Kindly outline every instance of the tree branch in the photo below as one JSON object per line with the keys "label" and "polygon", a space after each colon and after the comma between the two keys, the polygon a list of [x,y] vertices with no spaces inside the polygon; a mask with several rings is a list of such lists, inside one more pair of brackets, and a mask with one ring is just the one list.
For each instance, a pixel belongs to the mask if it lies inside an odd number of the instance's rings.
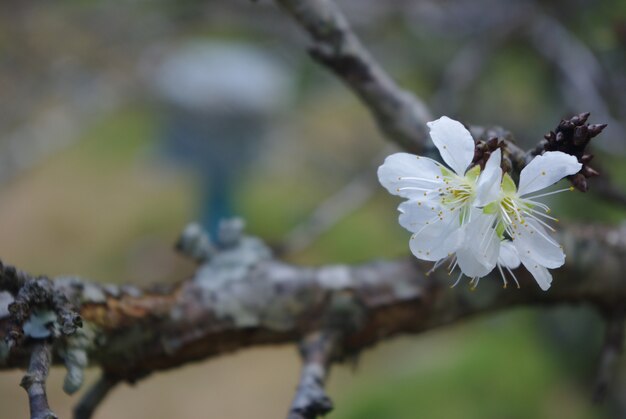
{"label": "tree branch", "polygon": [[303,365],[300,382],[287,419],[314,419],[331,411],[333,407],[331,400],[324,391],[324,386],[328,373],[328,369],[338,342],[339,336],[337,332],[316,332],[306,337],[301,344],[301,353],[303,360]]}
{"label": "tree branch", "polygon": [[[338,349],[340,357],[356,353],[380,341],[401,333],[417,333],[486,312],[521,305],[585,302],[604,307],[612,307],[626,298],[626,290],[621,273],[626,267],[626,228],[614,229],[598,226],[570,226],[560,234],[568,256],[566,266],[554,272],[554,285],[547,294],[539,291],[527,273],[521,270],[515,274],[522,283],[522,290],[500,290],[498,276],[490,276],[481,282],[480,295],[460,288],[449,290],[450,279],[445,272],[437,271],[427,278],[423,274],[429,266],[410,259],[353,266],[337,265],[314,268],[292,266],[274,259],[260,240],[245,236],[237,246],[221,250],[199,268],[195,276],[166,291],[142,291],[131,287],[94,284],[87,281],[54,280],[55,291],[62,292],[78,306],[84,319],[85,348],[90,365],[99,365],[108,376],[120,380],[135,381],[153,372],[255,345],[296,342],[334,321],[348,322],[340,330],[349,330]],[[27,363],[32,349],[27,346],[18,346],[0,361],[2,369],[24,367]],[[10,318],[6,315],[0,319],[0,338],[4,338],[9,330]],[[62,362],[62,357],[55,357],[55,362]]]}
{"label": "tree branch", "polygon": [[492,57],[512,36],[526,17],[523,13],[514,20],[507,19],[505,24],[495,28],[484,36],[480,36],[465,43],[450,61],[443,71],[441,82],[431,101],[434,110],[454,114],[460,108],[466,92],[480,77]]}
{"label": "tree branch", "polygon": [[376,169],[388,154],[389,150],[385,148],[384,155],[377,155],[376,158],[339,190],[321,202],[306,219],[289,232],[283,241],[276,249],[280,256],[296,253],[305,249],[313,243],[324,233],[329,230],[344,218],[353,213],[367,203],[377,190],[379,186],[375,178]]}
{"label": "tree branch", "polygon": [[44,341],[38,341],[33,345],[30,357],[30,361],[27,372],[23,378],[20,384],[27,392],[29,398],[30,414],[31,419],[56,419],[57,417],[49,407],[46,392],[46,382],[51,361],[51,353],[50,346]]}
{"label": "tree branch", "polygon": [[624,153],[625,143],[623,139],[624,125],[614,117],[607,102],[596,85],[604,79],[602,67],[593,53],[563,25],[557,20],[543,13],[536,7],[534,16],[528,28],[527,35],[532,46],[550,62],[559,71],[565,82],[563,87],[564,99],[573,110],[579,107],[581,103],[585,103],[585,108],[593,112],[595,116],[608,123],[607,136],[601,147],[612,153]]}
{"label": "tree branch", "polygon": [[351,29],[339,8],[330,0],[275,0],[278,4],[298,22],[309,34],[313,42],[309,52],[315,60],[333,72],[356,93],[373,115],[380,128],[390,139],[409,151],[425,154],[431,148],[426,123],[433,119],[426,105],[412,93],[398,87],[396,83],[372,57]]}
{"label": "tree branch", "polygon": [[105,374],[102,374],[97,381],[84,395],[74,409],[74,419],[90,419],[97,408],[113,388],[118,384],[119,380],[109,377]]}

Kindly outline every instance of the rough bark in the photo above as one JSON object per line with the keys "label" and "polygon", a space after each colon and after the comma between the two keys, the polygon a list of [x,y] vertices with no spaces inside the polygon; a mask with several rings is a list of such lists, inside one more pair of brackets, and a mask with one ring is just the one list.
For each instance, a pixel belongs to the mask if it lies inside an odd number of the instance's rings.
{"label": "rough bark", "polygon": [[[411,259],[373,262],[355,266],[339,265],[310,268],[290,265],[274,259],[258,239],[246,237],[235,247],[221,250],[210,260],[199,267],[196,275],[163,292],[91,283],[83,280],[60,278],[53,285],[78,306],[84,325],[70,343],[54,346],[54,363],[61,364],[72,345],[86,352],[90,365],[98,365],[110,377],[131,381],[137,380],[153,372],[256,345],[298,342],[306,336],[319,330],[336,330],[344,336],[337,354],[344,356],[356,353],[392,336],[407,333],[417,333],[479,314],[519,305],[538,305],[564,303],[589,303],[608,310],[626,302],[626,285],[621,274],[626,267],[626,230],[595,226],[568,226],[560,235],[568,257],[564,267],[554,271],[554,284],[549,292],[542,292],[522,268],[515,273],[522,283],[522,289],[502,289],[499,277],[494,274],[482,280],[478,292],[471,292],[462,286],[450,290],[451,280],[443,268],[427,277],[423,273],[429,268]],[[0,368],[26,367],[32,346],[27,341],[4,356]],[[0,338],[4,338],[11,328],[8,311],[0,320]]]}

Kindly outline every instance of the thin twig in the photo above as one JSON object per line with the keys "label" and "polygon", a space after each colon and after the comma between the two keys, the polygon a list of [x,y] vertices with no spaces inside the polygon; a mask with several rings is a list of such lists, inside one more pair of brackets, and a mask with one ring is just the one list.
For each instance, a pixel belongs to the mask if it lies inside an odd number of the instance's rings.
{"label": "thin twig", "polygon": [[324,385],[335,348],[338,341],[338,334],[333,332],[316,332],[306,337],[300,346],[303,362],[300,381],[287,419],[314,419],[331,411],[333,407],[332,402],[325,392]]}
{"label": "thin twig", "polygon": [[378,186],[375,182],[372,170],[369,169],[360,173],[334,194],[318,206],[308,218],[289,233],[281,249],[283,254],[290,254],[299,252],[307,248],[318,238],[347,216],[363,206],[373,195]]}
{"label": "thin twig", "polygon": [[375,157],[365,170],[360,172],[343,187],[328,198],[315,208],[309,217],[293,229],[286,237],[279,249],[282,255],[296,253],[305,249],[324,233],[329,230],[348,215],[353,213],[367,203],[372,196],[379,187],[374,176],[375,170],[390,152],[389,148],[385,148],[383,152]]}
{"label": "thin twig", "polygon": [[[455,114],[460,107],[465,92],[479,79],[490,59],[507,41],[519,26],[518,23],[507,20],[506,24],[487,34],[489,36],[481,36],[466,43],[449,62],[444,71],[439,89],[435,93],[431,103],[434,110],[450,115]],[[516,21],[520,22],[522,17],[518,17]]]}
{"label": "thin twig", "polygon": [[312,57],[333,72],[350,87],[370,110],[383,132],[391,139],[407,150],[424,154],[429,147],[427,122],[433,119],[426,105],[413,94],[398,87],[396,83],[372,57],[351,29],[339,7],[330,0],[275,0],[278,4],[298,22],[309,34],[313,41],[310,51]]}
{"label": "thin twig", "polygon": [[536,15],[528,29],[528,37],[532,46],[559,70],[565,82],[563,92],[564,99],[573,110],[579,111],[580,104],[584,103],[585,109],[590,111],[599,119],[608,124],[606,132],[608,141],[602,141],[599,145],[612,153],[623,152],[626,146],[622,136],[625,128],[621,122],[614,118],[607,102],[603,97],[597,85],[603,78],[603,70],[595,55],[573,34],[557,20],[539,11],[537,6]]}
{"label": "thin twig", "polygon": [[120,381],[109,376],[104,372],[95,384],[85,393],[74,409],[74,419],[90,419],[97,408],[99,406],[109,393]]}
{"label": "thin twig", "polygon": [[49,344],[42,340],[37,342],[33,345],[28,369],[20,384],[27,392],[29,398],[30,414],[31,419],[56,419],[57,417],[49,407],[46,392],[46,380],[48,376],[51,359],[51,350]]}

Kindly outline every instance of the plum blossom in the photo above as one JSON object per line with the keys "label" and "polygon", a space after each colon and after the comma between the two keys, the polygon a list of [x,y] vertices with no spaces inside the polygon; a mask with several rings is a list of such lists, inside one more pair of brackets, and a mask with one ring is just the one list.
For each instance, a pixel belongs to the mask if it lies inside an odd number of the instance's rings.
{"label": "plum blossom", "polygon": [[520,285],[512,270],[522,265],[532,274],[542,290],[548,290],[553,280],[549,270],[563,265],[565,257],[562,247],[549,236],[546,229],[554,231],[545,221],[557,219],[550,216],[548,207],[535,199],[573,188],[534,195],[530,194],[546,188],[567,176],[580,172],[581,165],[574,156],[559,152],[547,152],[531,160],[520,173],[519,188],[501,168],[501,150],[497,149],[491,154],[482,173],[479,166],[470,167],[474,156],[474,142],[469,131],[460,123],[444,116],[428,124],[431,138],[447,167],[427,157],[401,153],[390,155],[378,170],[379,182],[391,193],[407,199],[399,205],[399,223],[412,233],[409,245],[411,252],[419,259],[435,262],[433,270],[448,260],[450,273],[458,266],[461,271],[453,287],[465,276],[470,277],[470,285],[475,289],[480,279],[497,267],[506,287],[508,283],[505,271]]}
{"label": "plum blossom", "polygon": [[[459,122],[444,116],[428,124],[431,138],[447,167],[429,158],[405,153],[397,153],[389,156],[378,170],[379,181],[390,193],[408,199],[398,207],[400,212],[399,221],[402,226],[411,232],[410,249],[418,259],[438,262],[435,266],[448,259],[452,259],[452,270],[458,265],[462,273],[472,278],[483,276],[494,269],[498,255],[498,239],[493,228],[495,217],[476,208],[475,203],[489,203],[499,197],[499,186],[502,173],[500,167],[500,150],[495,151],[481,174],[479,165],[468,169],[473,160],[475,143],[469,131]],[[479,235],[481,246],[472,243]]]}
{"label": "plum blossom", "polygon": [[497,263],[497,267],[503,281],[504,288],[506,288],[508,284],[504,270],[508,271],[508,272],[515,282],[519,290],[520,284],[512,270],[518,268],[521,263],[516,247],[513,245],[511,240],[502,240],[500,243],[499,253]]}
{"label": "plum blossom", "polygon": [[559,221],[549,215],[550,211],[548,206],[535,200],[538,198],[574,189],[572,187],[550,192],[534,195],[529,195],[546,188],[565,177],[579,172],[582,166],[574,156],[561,152],[555,152],[547,152],[531,160],[521,172],[518,188],[508,174],[504,174],[498,198],[484,207],[483,212],[487,214],[493,214],[497,217],[496,231],[501,238],[508,236],[522,265],[531,273],[542,290],[548,290],[552,281],[552,277],[548,269],[558,268],[564,264],[565,255],[561,247],[545,230],[555,231],[545,220]]}

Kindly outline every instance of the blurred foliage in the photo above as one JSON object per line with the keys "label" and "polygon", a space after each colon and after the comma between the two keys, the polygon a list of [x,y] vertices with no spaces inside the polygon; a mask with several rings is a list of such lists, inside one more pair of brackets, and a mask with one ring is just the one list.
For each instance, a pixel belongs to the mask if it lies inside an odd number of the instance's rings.
{"label": "blurred foliage", "polygon": [[[401,361],[403,366],[401,371],[377,371],[377,377],[371,381],[360,382],[338,398],[339,407],[333,417],[339,419],[408,419],[418,417],[442,419],[500,418],[504,419],[549,418],[559,417],[576,419],[601,417],[603,409],[590,406],[588,399],[580,396],[581,389],[567,379],[567,373],[545,347],[544,340],[536,334],[535,314],[525,310],[500,315],[456,327],[453,332],[444,332],[445,337],[435,349],[418,357],[405,356]],[[398,369],[399,360],[393,361]]]}

